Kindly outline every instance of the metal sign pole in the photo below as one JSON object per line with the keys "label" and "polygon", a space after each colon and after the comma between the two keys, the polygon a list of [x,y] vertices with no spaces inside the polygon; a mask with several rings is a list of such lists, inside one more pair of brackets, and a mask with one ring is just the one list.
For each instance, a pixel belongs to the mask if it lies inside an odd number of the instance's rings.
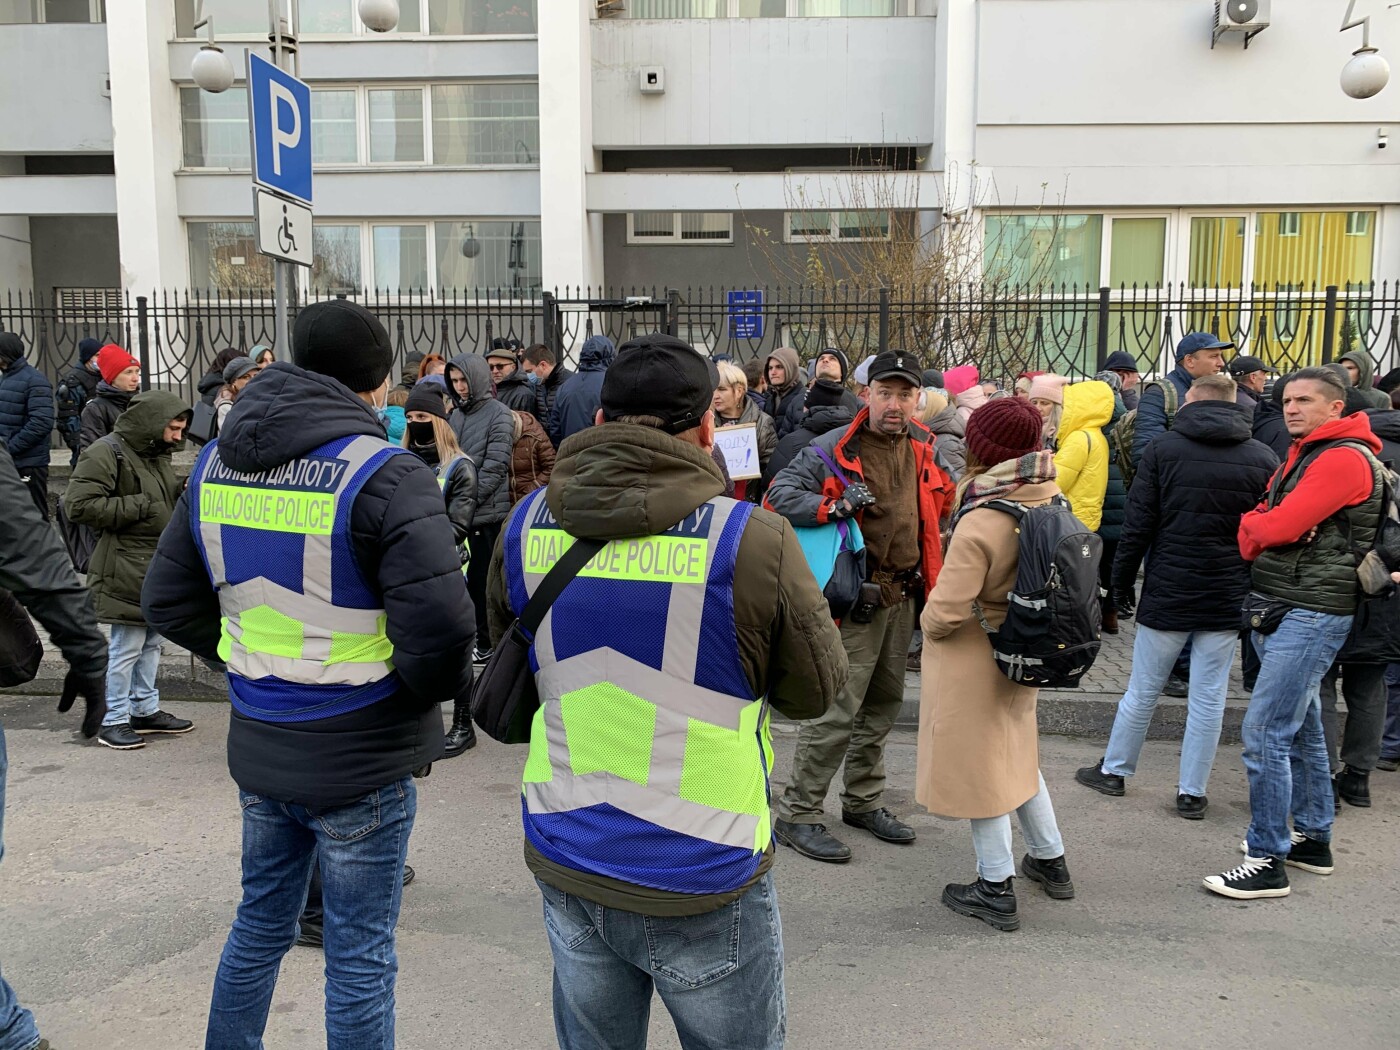
{"label": "metal sign pole", "polygon": [[[274,340],[278,355],[286,361],[291,358],[291,345],[289,333],[289,287],[294,275],[291,264],[281,259],[274,259]],[[278,68],[288,72],[295,72],[297,45],[294,25],[289,27],[285,18],[281,17],[278,0],[269,0],[272,61]]]}

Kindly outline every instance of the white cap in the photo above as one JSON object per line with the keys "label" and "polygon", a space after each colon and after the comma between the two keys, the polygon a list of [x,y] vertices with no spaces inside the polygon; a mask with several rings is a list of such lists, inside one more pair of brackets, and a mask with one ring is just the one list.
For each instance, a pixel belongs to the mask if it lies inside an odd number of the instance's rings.
{"label": "white cap", "polygon": [[863,387],[869,385],[869,374],[870,368],[875,359],[876,355],[873,354],[868,356],[858,364],[853,373],[856,382]]}

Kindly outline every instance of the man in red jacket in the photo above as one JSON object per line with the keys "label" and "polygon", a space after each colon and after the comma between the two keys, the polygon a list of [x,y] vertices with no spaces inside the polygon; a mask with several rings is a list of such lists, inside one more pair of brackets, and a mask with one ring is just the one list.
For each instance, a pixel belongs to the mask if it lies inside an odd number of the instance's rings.
{"label": "man in red jacket", "polygon": [[1334,870],[1330,843],[1334,809],[1330,767],[1320,716],[1320,682],[1349,634],[1358,601],[1357,552],[1370,549],[1383,513],[1383,470],[1374,455],[1382,448],[1363,412],[1343,418],[1345,391],[1335,372],[1307,367],[1290,377],[1283,394],[1284,419],[1293,440],[1284,466],[1273,476],[1264,503],[1241,518],[1238,537],[1242,556],[1251,563],[1253,640],[1262,665],[1242,729],[1252,817],[1244,845],[1246,858],[1237,868],[1203,880],[1206,890],[1235,899],[1287,896],[1291,890],[1284,864],[1325,876]]}

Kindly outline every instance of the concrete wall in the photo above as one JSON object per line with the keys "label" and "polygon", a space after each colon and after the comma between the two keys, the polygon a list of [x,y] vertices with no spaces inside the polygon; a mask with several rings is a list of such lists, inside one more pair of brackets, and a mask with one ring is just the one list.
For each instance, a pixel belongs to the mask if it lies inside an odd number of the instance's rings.
{"label": "concrete wall", "polygon": [[[936,18],[783,19],[597,20],[592,23],[594,145],[599,148],[686,146],[855,145],[874,143],[932,143],[936,136],[935,86]],[[666,93],[644,96],[638,89],[638,70],[646,65],[664,67]]]}
{"label": "concrete wall", "polygon": [[[5,118],[0,123],[0,153],[113,152],[112,103],[100,93],[108,67],[107,32],[105,24],[0,25],[0,100]],[[43,100],[42,106],[24,100]]]}
{"label": "concrete wall", "polygon": [[604,216],[604,259],[607,284],[616,291],[632,287],[662,290],[669,288],[749,288],[789,283],[800,278],[807,252],[805,245],[784,243],[781,238],[783,212],[755,212],[734,214],[734,244],[627,245],[627,216],[615,214]]}
{"label": "concrete wall", "polygon": [[33,266],[33,286],[48,297],[55,287],[110,288],[120,285],[120,268],[116,216],[67,216],[63,217],[37,217],[30,220]]}
{"label": "concrete wall", "polygon": [[[1338,72],[1361,42],[1360,32],[1338,33],[1344,5],[1302,0],[1273,0],[1271,25],[1244,50],[1238,36],[1227,37],[1211,50],[1212,5],[1163,0],[984,0],[978,5],[975,160],[996,181],[993,204],[1035,206],[1042,197],[1071,206],[1258,206],[1292,204],[1381,204],[1396,200],[1400,183],[1400,148],[1377,149],[1377,128],[1386,127],[1393,141],[1400,137],[1394,84],[1373,99],[1353,100],[1339,90]],[[1371,41],[1392,53],[1400,47],[1400,20],[1376,18]]]}

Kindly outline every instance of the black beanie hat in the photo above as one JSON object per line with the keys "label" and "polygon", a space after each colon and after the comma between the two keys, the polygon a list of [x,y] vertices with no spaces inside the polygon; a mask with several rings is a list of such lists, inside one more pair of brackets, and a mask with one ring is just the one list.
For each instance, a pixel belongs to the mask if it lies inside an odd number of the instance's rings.
{"label": "black beanie hat", "polygon": [[820,407],[838,407],[841,403],[846,389],[840,384],[827,379],[819,379],[808,389],[805,400],[805,407],[810,410]]}
{"label": "black beanie hat", "polygon": [[626,415],[649,415],[661,418],[665,424],[661,429],[673,436],[698,426],[711,406],[715,386],[712,376],[713,362],[700,356],[691,345],[666,334],[651,334],[627,341],[618,349],[616,357],[605,373],[599,400],[606,421]]}
{"label": "black beanie hat", "polygon": [[815,368],[815,361],[823,356],[831,356],[835,358],[839,364],[841,380],[843,382],[849,378],[850,370],[850,362],[846,355],[839,349],[831,347],[821,349],[812,362]]}
{"label": "black beanie hat", "polygon": [[446,421],[448,416],[444,401],[445,388],[437,383],[421,381],[409,391],[404,407],[404,412],[419,411],[430,413]]}
{"label": "black beanie hat", "polygon": [[83,338],[78,344],[78,349],[79,363],[86,364],[96,355],[103,345],[99,340],[91,338]]}
{"label": "black beanie hat", "polygon": [[301,368],[337,379],[353,392],[362,393],[377,390],[388,376],[393,358],[387,331],[377,318],[360,304],[347,300],[335,299],[308,305],[298,314],[293,330],[292,362]]}

